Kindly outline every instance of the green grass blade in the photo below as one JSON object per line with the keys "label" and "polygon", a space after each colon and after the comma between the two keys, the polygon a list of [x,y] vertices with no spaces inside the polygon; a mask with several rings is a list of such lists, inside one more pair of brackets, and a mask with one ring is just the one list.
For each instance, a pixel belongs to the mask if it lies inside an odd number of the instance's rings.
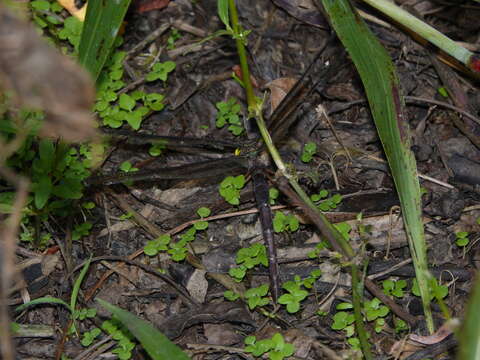
{"label": "green grass blade", "polygon": [[129,312],[119,308],[101,299],[97,299],[101,306],[107,309],[121,321],[123,325],[127,327],[130,332],[139,340],[143,347],[153,360],[188,360],[189,358],[178,346],[173,343],[164,335],[154,327],[150,323],[139,318]]}
{"label": "green grass blade", "polygon": [[62,300],[57,298],[46,296],[48,297],[43,297],[35,299],[27,303],[21,305],[16,308],[15,307],[15,311],[21,311],[27,308],[28,307],[40,304],[59,304],[64,306],[70,310],[71,312],[72,310],[69,304]]}
{"label": "green grass blade", "polygon": [[83,28],[79,48],[79,61],[92,75],[94,80],[96,80],[101,71],[110,52],[128,8],[130,4],[131,0],[112,0],[108,1],[98,0],[90,0],[88,4],[85,22]]}
{"label": "green grass blade", "polygon": [[433,332],[433,322],[430,307],[431,296],[428,285],[429,278],[424,231],[422,221],[420,188],[417,175],[416,162],[413,154],[410,150],[410,138],[408,126],[405,119],[404,104],[399,87],[399,82],[391,59],[386,51],[347,0],[322,0],[323,5],[329,16],[334,29],[349,53],[358,71],[363,82],[375,124],[387,158],[400,200],[405,227],[420,289],[428,329]]}
{"label": "green grass blade", "polygon": [[460,331],[459,338],[460,343],[458,349],[458,353],[457,360],[476,360],[480,359],[480,318],[478,309],[480,309],[480,276],[477,276],[474,286],[472,290],[466,312],[465,313],[462,327]]}
{"label": "green grass blade", "polygon": [[81,284],[87,272],[91,262],[92,256],[90,256],[90,257],[83,267],[79,275],[74,284],[70,300],[70,308],[74,311],[75,311],[76,303]]}

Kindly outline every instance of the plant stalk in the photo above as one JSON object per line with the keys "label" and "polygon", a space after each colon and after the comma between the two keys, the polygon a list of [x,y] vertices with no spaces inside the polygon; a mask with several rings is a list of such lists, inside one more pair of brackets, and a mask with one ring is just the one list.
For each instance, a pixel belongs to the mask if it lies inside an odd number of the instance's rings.
{"label": "plant stalk", "polygon": [[[281,175],[286,178],[292,187],[301,199],[315,214],[319,220],[319,226],[321,231],[328,239],[334,249],[340,253],[346,260],[350,261],[354,260],[354,250],[339,232],[317,208],[299,184],[296,179],[295,175],[290,173],[284,163],[270,136],[265,123],[262,112],[261,104],[254,95],[250,75],[247,59],[245,45],[241,38],[237,37],[241,30],[238,19],[238,15],[234,0],[229,0],[229,7],[231,24],[233,29],[242,73],[242,80],[245,88],[248,107],[250,117],[254,117],[266,146]],[[354,262],[350,263],[353,291],[353,299],[355,323],[363,354],[367,360],[373,359],[368,342],[367,335],[363,320],[363,316],[361,312],[361,303],[363,286],[359,279],[359,274],[357,266]]]}
{"label": "plant stalk", "polygon": [[380,11],[399,23],[410,29],[450,55],[454,58],[467,66],[471,70],[477,73],[480,73],[479,59],[474,56],[474,54],[467,49],[461,46],[437,30],[400,7],[393,3],[387,0],[362,0],[366,3]]}

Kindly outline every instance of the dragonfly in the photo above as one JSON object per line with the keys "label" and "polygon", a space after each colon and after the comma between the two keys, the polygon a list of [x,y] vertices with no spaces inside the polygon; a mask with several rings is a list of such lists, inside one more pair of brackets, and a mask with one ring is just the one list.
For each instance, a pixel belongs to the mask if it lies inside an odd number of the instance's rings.
{"label": "dragonfly", "polygon": [[[110,185],[122,183],[126,181],[147,181],[193,179],[199,179],[222,176],[233,172],[245,171],[250,174],[253,181],[253,189],[262,229],[263,238],[267,248],[269,267],[270,286],[272,298],[276,304],[280,292],[278,264],[276,254],[271,210],[269,203],[269,188],[265,172],[269,165],[263,141],[249,133],[249,140],[242,142],[189,137],[181,137],[154,135],[139,133],[134,133],[123,130],[107,130],[106,135],[123,137],[125,141],[135,144],[161,144],[168,149],[205,155],[207,159],[184,165],[140,170],[135,172],[110,174],[90,177],[87,181],[87,185]],[[296,113],[307,97],[315,90],[321,91],[345,63],[339,60],[345,57],[344,52],[340,47],[332,46],[333,38],[327,41],[303,74],[266,121],[270,135],[274,143],[278,143],[284,139],[297,118]],[[219,158],[211,159],[212,155]]]}

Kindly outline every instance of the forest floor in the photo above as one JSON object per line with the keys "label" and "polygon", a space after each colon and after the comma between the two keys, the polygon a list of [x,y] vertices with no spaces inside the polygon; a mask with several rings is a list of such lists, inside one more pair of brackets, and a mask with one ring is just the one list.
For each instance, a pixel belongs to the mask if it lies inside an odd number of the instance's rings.
{"label": "forest floor", "polygon": [[[260,167],[247,152],[256,153],[254,126],[246,121],[245,91],[231,75],[239,65],[234,41],[228,37],[217,37],[200,45],[195,43],[222,28],[214,0],[194,1],[164,1],[165,8],[148,10],[133,6],[127,15],[122,44],[115,50],[128,52],[122,79],[130,96],[136,90],[164,95],[165,108],[147,114],[137,132],[126,123],[119,129],[107,128],[111,140],[104,163],[87,183],[82,202],[91,201],[95,206],[67,219],[49,217],[52,237],[42,250],[22,242],[18,260],[40,259],[44,279],[28,289],[29,297],[54,296],[69,303],[73,284],[87,258],[94,257],[81,287],[79,307],[96,309],[94,316],[75,321],[79,337],[66,333],[71,324],[69,311],[61,306],[44,305],[28,309],[14,320],[23,325],[45,325],[53,331],[47,336],[15,339],[19,359],[76,359],[115,359],[112,349],[119,348],[118,341],[102,333],[84,347],[80,342],[86,334],[111,316],[94,301],[99,297],[152,323],[194,359],[251,359],[255,357],[245,349],[247,336],[255,336],[257,342],[278,333],[295,348],[296,359],[360,359],[352,321],[350,277],[345,267],[298,208],[283,194],[272,200],[278,269],[281,293],[301,298],[291,308],[273,303],[272,294],[262,293],[261,285],[270,283],[269,270],[264,265],[263,239],[252,176],[261,172],[268,180],[268,187],[279,189],[274,166],[265,160]],[[248,30],[248,56],[258,96],[267,91],[266,119],[314,61],[315,86],[293,98],[293,124],[277,144],[284,159],[294,168],[302,186],[324,211],[330,221],[340,225],[363,261],[365,273],[403,313],[397,313],[365,289],[363,303],[372,350],[378,359],[454,359],[456,343],[440,303],[432,303],[437,333],[429,335],[424,325],[421,301],[413,288],[415,276],[395,189],[357,71],[322,14],[311,1],[237,1],[241,24]],[[439,52],[420,42],[370,8],[356,4],[372,17],[366,22],[394,60],[406,101],[407,116],[420,178],[429,263],[452,319],[462,319],[479,260],[480,177],[480,125],[452,110],[452,106],[475,115],[479,113],[480,95],[476,79],[439,61]],[[477,51],[480,47],[479,3],[428,0],[407,5],[443,33]],[[198,144],[161,149],[160,156],[151,157],[145,134],[171,137],[200,139]],[[238,186],[239,200],[234,206],[219,194],[219,186],[226,177],[244,175],[245,186]],[[176,63],[166,81],[142,81],[150,60]],[[231,268],[241,268],[236,254],[241,248],[252,265],[240,282],[233,280]],[[224,291],[242,292],[253,288],[246,302],[226,300]],[[139,345],[120,355],[137,359],[148,358]],[[146,175],[134,182],[115,175],[121,167],[125,173]],[[239,122],[217,127],[220,107],[227,109],[225,119]],[[161,26],[162,30],[136,53],[129,52]],[[163,244],[150,242],[163,234],[170,234],[170,244]],[[236,158],[252,162],[256,166],[238,167]],[[334,68],[318,80],[315,75],[328,66]],[[22,302],[19,292],[12,297],[12,305]],[[63,240],[76,229],[71,245]],[[92,224],[82,232],[80,224]]]}

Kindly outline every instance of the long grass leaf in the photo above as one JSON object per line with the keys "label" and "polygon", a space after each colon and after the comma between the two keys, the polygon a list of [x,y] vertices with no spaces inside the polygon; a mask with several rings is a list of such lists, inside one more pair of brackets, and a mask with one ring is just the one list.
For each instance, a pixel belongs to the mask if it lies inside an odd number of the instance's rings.
{"label": "long grass leaf", "polygon": [[79,275],[74,284],[72,291],[70,302],[70,307],[74,312],[75,310],[76,304],[80,287],[87,272],[91,262],[92,256],[90,256],[90,257],[85,264],[82,269]]}
{"label": "long grass leaf", "polygon": [[189,358],[182,350],[148,322],[137,317],[129,312],[119,308],[101,299],[97,299],[101,306],[102,306],[114,314],[131,333],[139,340],[143,347],[153,360],[188,360]]}
{"label": "long grass leaf", "polygon": [[480,276],[477,276],[474,286],[471,293],[467,309],[464,315],[464,320],[459,337],[460,344],[459,344],[457,360],[476,360],[480,359],[480,318],[478,309],[480,309]]}
{"label": "long grass leaf", "polygon": [[43,297],[35,299],[27,303],[21,305],[16,308],[15,307],[15,311],[21,311],[27,308],[28,307],[40,304],[57,304],[65,306],[65,307],[71,311],[73,311],[72,310],[69,304],[62,300],[57,298],[46,296],[48,297]]}
{"label": "long grass leaf", "polygon": [[88,4],[86,17],[81,37],[79,48],[79,61],[92,75],[94,80],[96,80],[101,71],[110,52],[131,1],[132,0],[110,0],[106,1],[100,0],[90,0]]}
{"label": "long grass leaf", "polygon": [[323,0],[322,3],[330,18],[332,26],[349,53],[359,73],[363,83],[377,130],[387,158],[400,200],[405,227],[422,299],[428,329],[433,332],[433,322],[430,307],[431,296],[428,285],[429,276],[427,263],[425,239],[422,220],[420,187],[418,180],[415,158],[410,149],[411,143],[408,126],[405,118],[404,103],[399,86],[399,81],[390,57],[386,51],[369,29],[348,0]]}

